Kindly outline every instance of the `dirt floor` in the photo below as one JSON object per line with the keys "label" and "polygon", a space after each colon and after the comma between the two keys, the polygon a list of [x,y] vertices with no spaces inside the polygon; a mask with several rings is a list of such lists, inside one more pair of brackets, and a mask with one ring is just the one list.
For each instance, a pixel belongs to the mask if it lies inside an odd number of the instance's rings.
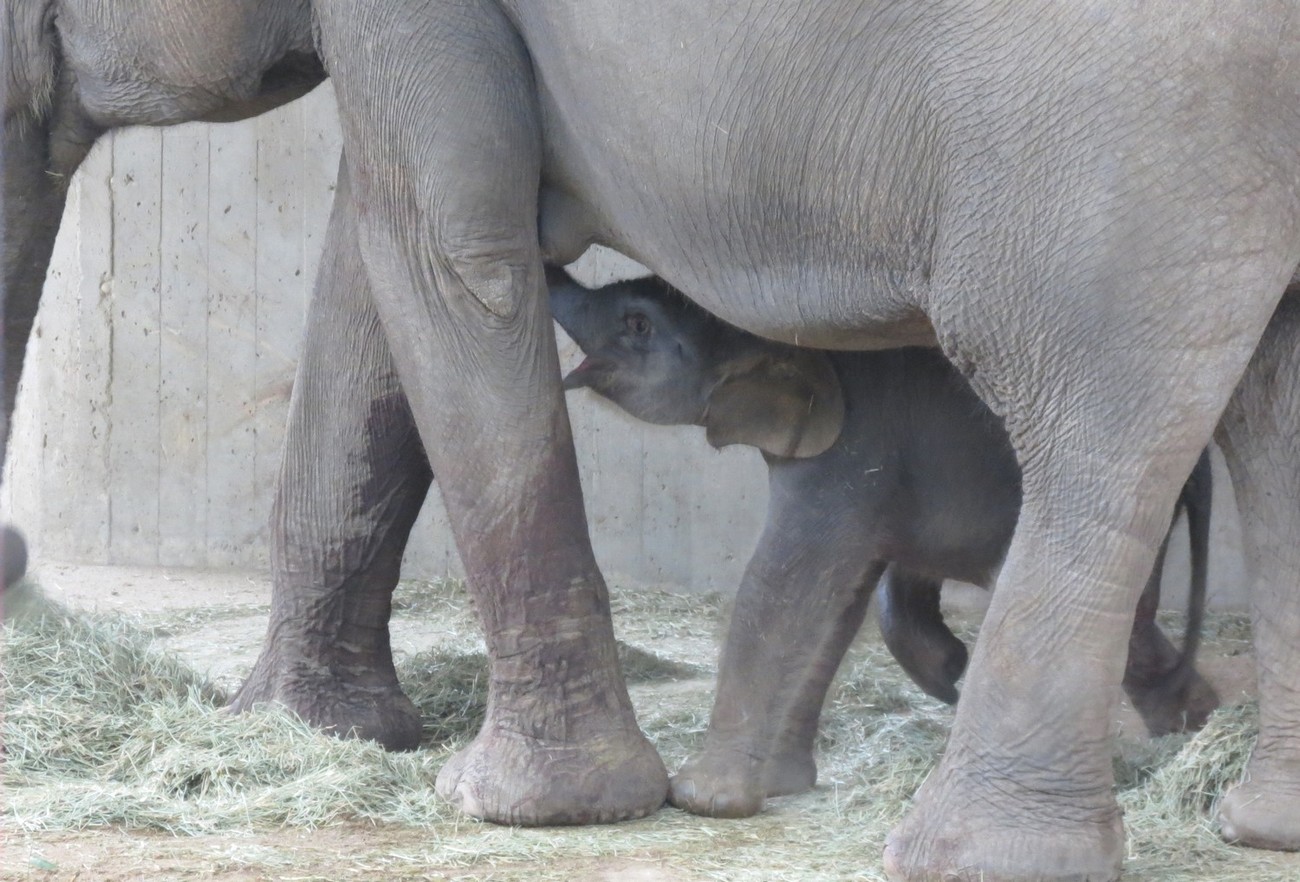
{"label": "dirt floor", "polygon": [[[112,826],[73,830],[18,830],[6,817],[0,880],[155,880],[543,879],[656,881],[663,880],[793,878],[820,879],[879,878],[879,849],[840,840],[835,819],[852,824],[865,796],[852,789],[853,770],[839,759],[823,766],[819,788],[809,794],[774,801],[759,818],[736,822],[701,820],[667,808],[649,819],[609,828],[604,836],[560,830],[512,830],[460,820],[445,828],[337,823],[315,829],[287,827],[186,836]],[[47,595],[73,609],[121,612],[152,633],[160,644],[227,689],[237,686],[257,655],[266,623],[269,587],[263,579],[208,573],[92,567],[43,566],[36,575]],[[616,626],[621,639],[664,658],[698,667],[699,675],[635,685],[631,690],[642,720],[671,717],[674,726],[690,731],[680,745],[659,744],[671,769],[704,729],[712,690],[712,667],[725,610],[716,600],[684,598],[664,600],[666,616],[619,613],[626,608],[615,589]],[[427,594],[399,592],[393,625],[393,646],[398,656],[441,646],[469,652],[479,647],[466,609]],[[1253,689],[1253,662],[1239,618],[1212,623],[1201,667],[1227,704],[1250,700]],[[986,600],[983,592],[965,589],[945,592],[949,618],[970,632],[977,626]],[[1279,856],[1262,875],[1233,878],[1300,879],[1300,860]],[[1116,724],[1123,742],[1136,745],[1146,735],[1139,719],[1125,705]],[[1195,876],[1165,874],[1131,859],[1127,878],[1181,879]],[[879,636],[868,626],[859,644],[878,651]]]}

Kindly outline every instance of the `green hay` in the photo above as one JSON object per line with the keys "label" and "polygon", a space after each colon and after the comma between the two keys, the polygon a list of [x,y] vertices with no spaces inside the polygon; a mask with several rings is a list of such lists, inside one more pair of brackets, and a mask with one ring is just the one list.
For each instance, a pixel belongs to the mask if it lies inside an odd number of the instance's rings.
{"label": "green hay", "polygon": [[468,589],[463,580],[445,578],[434,580],[407,580],[400,582],[392,597],[392,613],[394,617],[406,618],[435,619],[441,621],[472,618],[472,606]]}
{"label": "green hay", "polygon": [[421,745],[425,746],[458,747],[477,732],[485,716],[487,688],[487,658],[481,653],[458,654],[428,650],[408,657],[397,665],[399,682],[420,711],[423,722]]}
{"label": "green hay", "polygon": [[119,620],[74,617],[55,605],[46,602],[28,585],[17,598],[6,592],[5,654],[0,683],[5,703],[4,740],[8,777],[31,774],[73,774],[121,748],[136,732],[139,711],[165,709],[195,701],[209,709],[224,703],[224,697],[181,662],[154,649],[146,635]]}
{"label": "green hay", "polygon": [[1214,820],[1221,795],[1241,777],[1258,733],[1257,707],[1253,704],[1219,709],[1196,736],[1171,736],[1154,742],[1167,750],[1153,753],[1138,785],[1119,792],[1129,837],[1130,872],[1152,880],[1220,878],[1219,873],[1235,873],[1237,878],[1257,880],[1295,880],[1300,865],[1277,868],[1272,853],[1231,847],[1220,838]]}
{"label": "green hay", "polygon": [[[7,812],[19,829],[75,829],[111,823],[191,834],[251,825],[317,826],[341,819],[424,824],[444,819],[449,809],[432,797],[431,784],[446,752],[389,754],[375,745],[324,736],[278,708],[237,716],[220,710],[227,698],[179,661],[154,649],[147,634],[116,618],[75,617],[29,593],[7,609],[4,664],[0,677],[5,704],[3,731]],[[436,707],[471,703],[463,695]]]}
{"label": "green hay", "polygon": [[[885,837],[941,754],[952,711],[918,692],[870,635],[857,645],[828,701],[819,746],[820,786],[810,794],[772,801],[763,815],[741,822],[713,821],[666,809],[645,820],[610,827],[519,831],[467,821],[433,795],[433,779],[450,752],[468,741],[482,721],[487,680],[485,658],[478,652],[429,651],[403,658],[398,676],[426,720],[422,750],[393,755],[369,744],[323,736],[285,712],[269,710],[235,717],[219,709],[225,697],[178,660],[157,650],[147,634],[118,619],[72,616],[31,596],[8,600],[3,669],[5,824],[17,837],[106,825],[190,835],[323,827],[362,842],[370,824],[385,837],[358,854],[335,853],[308,868],[296,848],[221,846],[223,866],[276,867],[277,878],[481,878],[540,881],[619,877],[608,868],[653,865],[672,879],[884,879],[878,860]],[[1217,795],[1240,774],[1258,726],[1252,708],[1220,710],[1202,733],[1127,746],[1115,767],[1129,835],[1126,878],[1178,882],[1205,879],[1270,882],[1297,878],[1298,863],[1268,853],[1232,848],[1219,841],[1211,820]],[[640,721],[671,769],[700,746],[707,723],[713,688],[709,670],[625,644],[619,649]],[[714,601],[627,592],[618,601],[620,634],[680,638],[709,633],[721,610]],[[402,615],[420,607],[430,614],[466,600],[454,584],[420,587]],[[449,613],[458,628],[473,621],[463,606]],[[1237,623],[1220,628],[1225,640],[1239,640]]]}

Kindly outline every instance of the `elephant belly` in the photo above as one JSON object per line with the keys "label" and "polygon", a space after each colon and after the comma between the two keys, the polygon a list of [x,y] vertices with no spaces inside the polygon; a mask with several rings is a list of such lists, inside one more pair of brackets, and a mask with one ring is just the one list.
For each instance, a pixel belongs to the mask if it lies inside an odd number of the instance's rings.
{"label": "elephant belly", "polygon": [[[639,260],[714,314],[762,336],[820,348],[853,349],[935,344],[935,332],[920,308],[928,296],[932,242],[929,189],[934,184],[933,137],[913,121],[894,118],[899,101],[858,88],[861,82],[898,83],[898,67],[925,63],[907,51],[885,59],[846,20],[871,17],[857,4],[836,4],[839,26],[829,30],[812,21],[745,20],[734,4],[703,3],[682,8],[682,21],[669,21],[644,4],[597,4],[566,20],[552,9],[539,23],[520,10],[539,82],[547,191],[564,193],[562,201],[543,194],[543,247],[558,254],[595,240]],[[808,93],[777,112],[761,95],[778,93],[796,79]],[[744,45],[716,46],[719,33],[744,33]],[[593,49],[576,54],[551,44],[562,37]],[[852,85],[831,68],[859,71]],[[833,55],[842,61],[823,70],[818,66]],[[776,3],[769,16],[793,14]]]}
{"label": "elephant belly", "polygon": [[324,70],[315,55],[308,7],[292,0],[214,0],[205,3],[169,4],[150,11],[145,4],[129,13],[119,14],[108,4],[74,4],[66,7],[57,22],[69,67],[75,72],[79,101],[91,120],[102,126],[163,125],[202,119],[238,119],[299,96],[324,79]]}
{"label": "elephant belly", "polygon": [[982,553],[988,549],[971,549],[953,548],[908,549],[891,554],[889,560],[915,573],[938,579],[951,579],[991,589],[1005,559],[1006,546],[1002,545],[995,554]]}

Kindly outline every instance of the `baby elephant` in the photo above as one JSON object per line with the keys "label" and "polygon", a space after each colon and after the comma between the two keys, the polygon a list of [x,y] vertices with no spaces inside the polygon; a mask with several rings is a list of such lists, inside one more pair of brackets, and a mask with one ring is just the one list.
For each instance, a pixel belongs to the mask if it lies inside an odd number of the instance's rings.
{"label": "baby elephant", "polygon": [[[956,701],[955,682],[966,666],[966,649],[944,624],[937,607],[940,582],[947,577],[989,586],[1007,550],[1021,506],[1020,471],[1002,425],[937,351],[915,348],[870,352],[828,352],[776,344],[723,323],[657,278],[637,279],[589,291],[558,268],[547,268],[553,315],[587,355],[565,379],[565,389],[588,387],[649,423],[702,425],[712,446],[746,443],[761,448],[769,467],[770,500],[766,526],[740,586],[720,665],[718,688],[705,747],[673,778],[671,799],[676,806],[701,814],[742,818],[760,811],[765,797],[802,791],[815,784],[814,741],[825,695],[845,652],[862,623],[871,591],[882,580],[881,625],[889,649],[924,690],[945,701]],[[1155,625],[1161,561],[1139,603],[1124,686],[1153,733],[1200,726],[1219,700],[1193,667],[1204,590],[1209,494],[1208,460],[1204,456],[1183,494],[1195,553],[1191,610],[1181,656]]]}

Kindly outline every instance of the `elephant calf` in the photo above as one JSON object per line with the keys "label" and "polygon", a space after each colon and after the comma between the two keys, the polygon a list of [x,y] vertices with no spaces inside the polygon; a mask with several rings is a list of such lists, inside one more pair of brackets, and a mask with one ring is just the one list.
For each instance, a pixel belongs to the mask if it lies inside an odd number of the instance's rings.
{"label": "elephant calf", "polygon": [[[587,355],[565,379],[565,389],[589,388],[653,424],[701,424],[715,448],[739,442],[759,447],[769,466],[771,496],[766,528],[742,581],[720,668],[718,689],[705,748],[673,779],[671,800],[691,812],[742,817],[759,811],[765,797],[806,790],[816,781],[813,745],[825,693],[865,614],[871,591],[881,581],[881,630],[891,652],[925,692],[951,703],[967,660],[966,648],[943,623],[937,599],[945,577],[990,586],[1015,528],[1021,501],[1020,470],[1000,420],[984,406],[937,350],[911,348],[874,352],[828,352],[774,343],[726,325],[656,278],[638,279],[588,291],[557,267],[547,269],[553,315]],[[1141,598],[1131,636],[1124,687],[1153,734],[1201,726],[1219,699],[1193,666],[1203,604],[1210,483],[1205,453],[1179,499],[1187,509],[1193,549],[1193,597],[1181,656],[1155,625],[1163,552]]]}

